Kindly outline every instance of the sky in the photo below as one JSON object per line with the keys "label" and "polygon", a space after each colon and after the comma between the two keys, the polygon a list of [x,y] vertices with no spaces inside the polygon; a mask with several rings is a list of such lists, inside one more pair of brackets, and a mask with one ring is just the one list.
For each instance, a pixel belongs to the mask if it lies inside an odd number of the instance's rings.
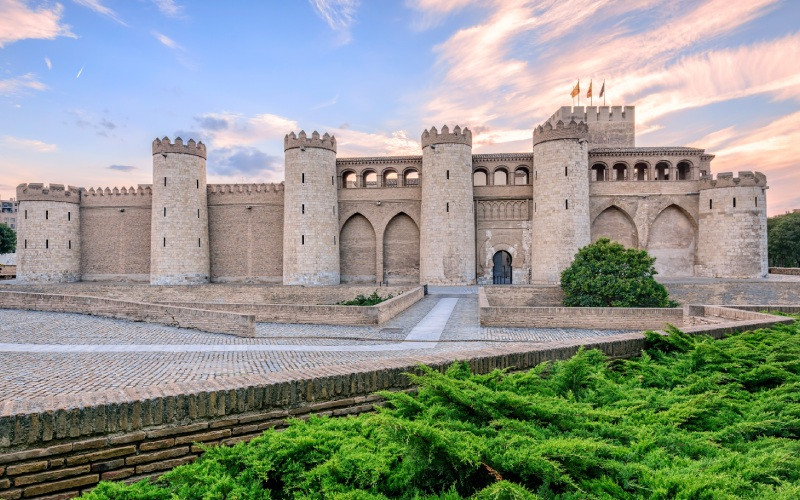
{"label": "sky", "polygon": [[579,78],[583,94],[592,79],[596,93],[605,80],[607,105],[636,105],[637,146],[693,146],[716,155],[712,172],[755,170],[768,174],[768,211],[771,216],[800,206],[800,0],[403,0],[215,1],[161,0],[0,0],[0,198],[12,197],[21,182],[53,182],[85,187],[119,187],[151,182],[151,143],[156,136],[200,140],[207,144],[209,183],[276,182],[283,180],[283,136],[293,130],[329,132],[337,137],[339,156],[420,154],[419,137],[426,127],[458,124],[473,129],[473,152],[531,152],[531,131],[561,106],[573,104],[569,93]]}

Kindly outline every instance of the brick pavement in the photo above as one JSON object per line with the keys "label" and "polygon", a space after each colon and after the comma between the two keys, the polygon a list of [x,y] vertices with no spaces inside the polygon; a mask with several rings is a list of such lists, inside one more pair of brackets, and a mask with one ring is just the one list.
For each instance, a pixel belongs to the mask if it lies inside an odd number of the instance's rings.
{"label": "brick pavement", "polygon": [[116,389],[141,388],[168,384],[290,371],[311,374],[324,368],[385,359],[411,359],[423,352],[445,354],[458,360],[460,352],[491,347],[501,343],[537,344],[581,338],[614,335],[620,331],[551,329],[482,328],[478,324],[477,299],[471,289],[459,290],[435,288],[434,292],[382,327],[360,327],[274,324],[257,324],[257,337],[248,339],[156,325],[70,314],[0,310],[0,402],[25,401],[33,405],[41,398],[63,395],[83,395]]}

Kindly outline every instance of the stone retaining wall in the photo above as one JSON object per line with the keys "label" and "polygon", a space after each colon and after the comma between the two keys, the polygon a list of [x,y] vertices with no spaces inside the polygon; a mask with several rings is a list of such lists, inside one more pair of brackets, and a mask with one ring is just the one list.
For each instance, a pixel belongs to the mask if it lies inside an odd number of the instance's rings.
{"label": "stone retaining wall", "polygon": [[[482,286],[479,290],[479,313],[481,326],[533,328],[597,328],[599,324],[605,329],[642,330],[664,329],[668,324],[680,327],[684,322],[684,312],[682,308],[623,308],[581,307],[510,305],[505,304],[536,303],[538,298],[526,298],[524,292],[513,293],[511,288],[487,291]],[[526,290],[534,290],[541,287],[531,287]]]}
{"label": "stone retaining wall", "polygon": [[0,308],[41,311],[74,313],[152,323],[183,328],[189,328],[214,333],[221,333],[252,338],[255,334],[255,316],[251,314],[242,314],[235,312],[214,311],[194,308],[83,296],[0,291]]}
{"label": "stone retaining wall", "polygon": [[750,279],[728,280],[717,279],[706,281],[698,279],[688,280],[664,280],[664,284],[668,290],[671,298],[683,304],[724,304],[729,305],[772,304],[776,305],[789,304],[796,304],[800,295],[800,279],[784,278],[786,280],[770,279]]}
{"label": "stone retaining wall", "polygon": [[[267,429],[284,426],[288,417],[301,418],[311,414],[339,416],[369,411],[381,401],[374,393],[380,390],[408,390],[412,387],[406,373],[419,371],[408,360],[394,359],[325,368],[313,376],[291,371],[207,381],[110,391],[82,396],[53,397],[49,411],[28,412],[24,401],[10,401],[0,407],[0,498],[26,498],[55,493],[72,495],[91,488],[101,479],[125,479],[131,481],[154,476],[195,459],[203,449],[194,443],[230,444],[251,439]],[[542,362],[570,358],[581,346],[598,349],[614,358],[637,356],[645,346],[643,335],[632,333],[539,345],[520,352],[519,346],[501,346],[460,353],[476,373],[485,373],[495,369],[525,370]],[[715,308],[712,312],[752,319],[747,323],[734,323],[691,328],[695,332],[701,332],[718,338],[732,332],[795,321],[747,311],[735,312],[716,306],[696,306]],[[415,361],[443,371],[454,360],[451,354],[430,354],[415,357]]]}
{"label": "stone retaining wall", "polygon": [[770,274],[793,275],[800,276],[800,268],[788,268],[774,267],[770,267],[768,270]]}

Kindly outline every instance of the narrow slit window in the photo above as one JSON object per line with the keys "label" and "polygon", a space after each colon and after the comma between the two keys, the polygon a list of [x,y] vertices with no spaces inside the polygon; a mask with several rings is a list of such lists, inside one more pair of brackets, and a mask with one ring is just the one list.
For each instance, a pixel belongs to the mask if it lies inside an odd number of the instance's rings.
{"label": "narrow slit window", "polygon": [[333,240],[334,245],[336,245],[336,235],[335,237],[334,235]]}
{"label": "narrow slit window", "polygon": [[569,210],[567,209],[569,209],[569,205],[568,200],[565,200],[565,209]]}
{"label": "narrow slit window", "polygon": [[736,208],[736,199],[734,196],[733,201],[733,207]]}
{"label": "narrow slit window", "polygon": [[709,199],[709,209],[713,209],[713,200],[711,199]]}
{"label": "narrow slit window", "polygon": [[334,176],[331,176],[331,185],[334,185],[335,183],[335,181]]}
{"label": "narrow slit window", "polygon": [[163,247],[166,247],[166,237],[163,237],[163,241],[162,243]]}
{"label": "narrow slit window", "polygon": [[449,212],[449,202],[447,202],[446,205],[446,212]]}
{"label": "narrow slit window", "polygon": [[71,221],[71,212],[68,212],[68,221]]}
{"label": "narrow slit window", "polygon": [[24,248],[27,249],[27,239],[25,239],[24,242]]}
{"label": "narrow slit window", "polygon": [[565,166],[565,176],[568,176],[568,167]]}
{"label": "narrow slit window", "polygon": [[28,212],[26,209],[24,212],[24,216],[27,221],[28,216]]}
{"label": "narrow slit window", "polygon": [[305,173],[301,173],[301,183],[305,183]]}
{"label": "narrow slit window", "polygon": [[301,204],[301,213],[304,214],[305,214],[305,205],[303,204]]}
{"label": "narrow slit window", "polygon": [[166,188],[167,184],[167,177],[164,177],[164,185]]}
{"label": "narrow slit window", "polygon": [[756,196],[754,199],[755,206],[757,207],[758,205],[758,199]]}
{"label": "narrow slit window", "polygon": [[196,188],[199,189],[199,179],[197,179],[196,182]]}
{"label": "narrow slit window", "polygon": [[72,249],[71,242],[71,240],[69,240],[68,243],[68,249]]}
{"label": "narrow slit window", "polygon": [[163,216],[166,217],[167,213],[167,208],[165,207],[163,207]]}
{"label": "narrow slit window", "polygon": [[201,240],[202,239],[198,238],[198,247],[201,247]]}
{"label": "narrow slit window", "polygon": [[49,212],[47,209],[45,213],[46,217],[45,216],[46,220],[49,219]]}
{"label": "narrow slit window", "polygon": [[535,202],[534,207],[534,212],[537,212],[537,205]]}
{"label": "narrow slit window", "polygon": [[200,218],[200,209],[197,209],[197,218]]}
{"label": "narrow slit window", "polygon": [[304,235],[301,235],[301,245],[304,245],[305,238]]}
{"label": "narrow slit window", "polygon": [[446,179],[449,180],[450,178],[450,171],[448,170],[446,170]]}
{"label": "narrow slit window", "polygon": [[46,239],[46,243],[45,248],[48,249],[49,249],[49,241],[50,240]]}

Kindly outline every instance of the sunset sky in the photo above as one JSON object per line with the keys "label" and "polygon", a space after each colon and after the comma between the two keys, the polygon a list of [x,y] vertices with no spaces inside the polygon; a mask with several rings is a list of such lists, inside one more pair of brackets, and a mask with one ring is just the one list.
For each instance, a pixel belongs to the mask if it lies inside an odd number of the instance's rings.
{"label": "sunset sky", "polygon": [[80,0],[44,1],[0,0],[0,198],[11,197],[20,182],[54,182],[86,187],[127,186],[151,182],[151,141],[159,135],[207,142],[209,182],[270,182],[283,180],[283,135],[292,130],[331,132],[338,138],[339,156],[418,154],[421,130],[446,123],[474,129],[474,152],[531,151],[531,130],[561,106],[573,104],[568,94],[579,77],[583,92],[593,78],[596,90],[605,79],[608,104],[637,106],[637,146],[696,146],[715,154],[712,171],[759,170],[769,175],[768,205],[771,216],[800,205],[800,0],[541,0],[537,1],[445,0],[336,0],[286,1]]}

